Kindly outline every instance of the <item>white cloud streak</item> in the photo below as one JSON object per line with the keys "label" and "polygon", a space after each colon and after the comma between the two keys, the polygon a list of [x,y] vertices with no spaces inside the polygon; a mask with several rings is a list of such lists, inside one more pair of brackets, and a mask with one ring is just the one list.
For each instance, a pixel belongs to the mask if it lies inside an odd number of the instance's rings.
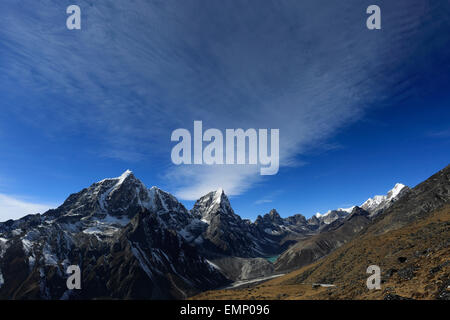
{"label": "white cloud streak", "polygon": [[184,200],[196,200],[200,197],[213,190],[221,188],[225,191],[227,195],[232,196],[242,194],[259,181],[261,181],[258,168],[254,166],[244,165],[214,165],[210,166],[200,165],[193,165],[191,166],[181,166],[172,168],[166,173],[166,177],[170,180],[173,186],[177,186],[174,192],[177,197]]}
{"label": "white cloud streak", "polygon": [[10,219],[18,219],[28,214],[43,213],[49,209],[56,207],[56,205],[48,204],[42,204],[31,202],[24,200],[19,197],[12,196],[4,194],[0,194],[0,222],[6,221]]}

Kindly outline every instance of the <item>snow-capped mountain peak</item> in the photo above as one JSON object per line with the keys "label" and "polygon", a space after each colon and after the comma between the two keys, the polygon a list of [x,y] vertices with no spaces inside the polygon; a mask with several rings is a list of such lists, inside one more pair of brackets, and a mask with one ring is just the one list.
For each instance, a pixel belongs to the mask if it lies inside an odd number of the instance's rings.
{"label": "snow-capped mountain peak", "polygon": [[126,170],[122,175],[116,178],[105,179],[98,183],[93,185],[94,189],[98,189],[96,192],[98,196],[98,202],[103,212],[108,212],[113,211],[116,213],[125,212],[130,208],[135,207],[148,208],[148,204],[150,201],[150,196],[148,191],[143,183],[133,175],[132,171]]}
{"label": "snow-capped mountain peak", "polygon": [[224,190],[220,187],[217,189],[216,189],[215,193],[219,193],[220,194],[224,193]]}
{"label": "snow-capped mountain peak", "polygon": [[339,211],[349,213],[351,213],[355,207],[356,206],[352,206],[348,208],[339,208],[335,210],[330,210],[323,214],[322,214],[318,212],[314,215],[318,218],[323,218],[329,216],[332,212]]}
{"label": "snow-capped mountain peak", "polygon": [[355,207],[356,206],[352,206],[348,208],[339,208],[338,211],[344,211],[348,213],[351,213]]}
{"label": "snow-capped mountain peak", "polygon": [[171,194],[157,187],[153,186],[148,191],[150,200],[147,206],[148,209],[157,213],[162,213],[167,212],[178,213],[187,216],[188,212],[182,204]]}
{"label": "snow-capped mountain peak", "polygon": [[410,189],[406,186],[398,182],[386,195],[377,195],[372,198],[370,198],[361,205],[361,208],[369,212],[373,217],[389,206],[406,192]]}
{"label": "snow-capped mountain peak", "polygon": [[318,213],[317,213],[313,216],[316,218],[321,222],[319,223],[329,224],[333,222],[346,216],[351,213],[354,207],[353,205],[352,207],[348,208],[341,208],[334,210],[330,210],[324,214]]}
{"label": "snow-capped mountain peak", "polygon": [[195,204],[192,210],[193,215],[197,217],[203,221],[203,222],[210,223],[211,219],[218,214],[222,215],[233,216],[235,215],[228,198],[222,188],[220,188],[215,191],[213,191],[200,198]]}
{"label": "snow-capped mountain peak", "polygon": [[133,173],[131,170],[127,169],[127,170],[123,172],[120,176],[112,178],[106,178],[98,182],[99,184],[103,183],[107,181],[116,181],[117,184],[120,184],[124,182],[126,178],[134,174]]}
{"label": "snow-capped mountain peak", "polygon": [[397,183],[394,187],[394,188],[390,190],[387,194],[387,197],[391,199],[396,197],[406,186],[400,183]]}
{"label": "snow-capped mountain peak", "polygon": [[222,200],[222,196],[225,195],[224,190],[222,188],[218,188],[214,193],[214,203],[219,204],[220,204]]}
{"label": "snow-capped mountain peak", "polygon": [[314,217],[319,218],[326,216],[331,213],[331,210],[329,210],[329,211],[323,214],[322,214],[318,212],[314,215],[316,216]]}

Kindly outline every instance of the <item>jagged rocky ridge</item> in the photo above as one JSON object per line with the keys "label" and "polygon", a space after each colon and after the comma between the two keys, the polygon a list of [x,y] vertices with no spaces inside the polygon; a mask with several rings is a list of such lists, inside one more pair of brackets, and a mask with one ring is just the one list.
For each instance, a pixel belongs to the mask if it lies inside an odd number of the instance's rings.
{"label": "jagged rocky ridge", "polygon": [[[148,189],[128,170],[117,178],[105,179],[69,196],[61,206],[42,214],[30,215],[18,220],[0,223],[0,299],[64,299],[123,298],[160,299],[184,298],[201,291],[226,285],[232,281],[249,279],[268,275],[304,263],[297,258],[298,248],[302,248],[300,256],[305,255],[304,242],[319,238],[328,241],[328,249],[315,250],[313,246],[308,248],[311,261],[326,254],[350,238],[353,232],[344,232],[335,230],[358,230],[360,226],[353,226],[355,220],[367,222],[402,196],[402,190],[397,190],[375,205],[371,204],[369,213],[360,208],[336,210],[307,219],[299,214],[284,219],[274,210],[257,218],[255,222],[242,219],[234,212],[224,191],[220,189],[209,193],[198,200],[190,212],[173,196],[156,187]],[[82,290],[67,290],[65,269],[72,264],[81,265],[83,285]],[[262,257],[277,255],[286,251],[274,265]],[[284,259],[293,255],[289,252],[295,252],[295,258]]]}

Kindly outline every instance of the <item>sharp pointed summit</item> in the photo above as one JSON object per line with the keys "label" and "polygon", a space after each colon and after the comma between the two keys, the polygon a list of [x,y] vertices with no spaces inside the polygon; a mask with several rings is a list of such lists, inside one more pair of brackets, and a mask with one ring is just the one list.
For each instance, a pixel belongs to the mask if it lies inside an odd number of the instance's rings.
{"label": "sharp pointed summit", "polygon": [[231,206],[228,198],[222,188],[220,188],[215,191],[210,192],[196,201],[192,210],[192,214],[207,223],[210,223],[213,218],[218,215],[235,216],[235,214]]}

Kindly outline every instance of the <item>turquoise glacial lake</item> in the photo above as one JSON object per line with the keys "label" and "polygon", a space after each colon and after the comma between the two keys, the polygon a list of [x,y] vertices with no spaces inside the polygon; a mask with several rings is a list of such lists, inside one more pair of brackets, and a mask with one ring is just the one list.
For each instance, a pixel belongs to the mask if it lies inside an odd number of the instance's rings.
{"label": "turquoise glacial lake", "polygon": [[279,256],[280,255],[275,255],[277,256],[266,257],[266,261],[267,260],[272,263],[274,263]]}

